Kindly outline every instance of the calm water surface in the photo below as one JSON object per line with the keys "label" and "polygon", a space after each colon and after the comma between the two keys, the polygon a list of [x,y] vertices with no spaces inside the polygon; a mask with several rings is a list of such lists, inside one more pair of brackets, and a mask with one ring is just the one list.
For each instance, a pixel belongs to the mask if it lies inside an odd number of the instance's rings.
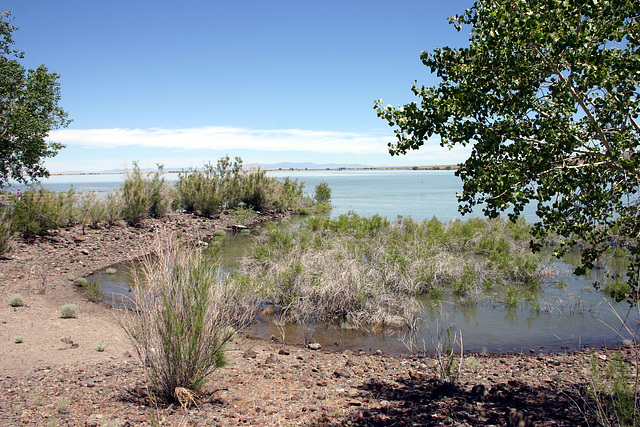
{"label": "calm water surface", "polygon": [[[518,351],[574,349],[584,345],[597,346],[619,345],[626,335],[614,310],[623,317],[630,315],[630,322],[637,330],[639,323],[636,309],[629,314],[626,303],[616,304],[593,291],[590,281],[572,276],[568,265],[558,263],[554,265],[565,278],[566,287],[546,286],[538,299],[540,310],[532,309],[525,305],[507,310],[502,303],[488,300],[476,305],[460,307],[451,302],[444,302],[445,314],[434,311],[425,311],[421,344],[428,348],[432,348],[432,340],[443,321],[454,324],[456,329],[462,332],[465,349],[471,351]],[[462,191],[461,181],[450,171],[367,171],[277,171],[268,174],[281,178],[288,177],[304,181],[306,191],[311,194],[318,183],[326,181],[332,190],[332,209],[330,216],[335,217],[352,211],[362,216],[382,215],[392,220],[400,216],[409,216],[416,220],[430,219],[435,216],[442,222],[461,217],[457,210],[456,194]],[[403,352],[407,350],[397,334],[368,335],[358,331],[339,329],[326,325],[304,328],[293,326],[286,328],[287,342],[300,342],[313,339],[330,348],[374,350],[379,349],[389,352]],[[76,189],[108,192],[122,184],[122,177],[116,175],[96,176],[56,176],[46,182],[45,187],[58,191],[66,191],[72,183]],[[107,293],[127,292],[125,268],[120,268],[120,273],[115,275],[99,274],[100,279]],[[248,240],[240,236],[233,236],[226,245],[226,262],[233,263],[233,258],[242,254]],[[280,331],[267,318],[250,329],[250,333],[261,337],[280,336]],[[532,208],[524,213],[531,222],[535,217]],[[166,175],[170,181],[177,179],[177,175]]]}

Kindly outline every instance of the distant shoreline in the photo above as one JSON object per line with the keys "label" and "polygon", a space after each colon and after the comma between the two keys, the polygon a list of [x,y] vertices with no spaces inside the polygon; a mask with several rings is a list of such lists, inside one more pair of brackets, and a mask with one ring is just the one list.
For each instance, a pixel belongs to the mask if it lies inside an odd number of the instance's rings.
{"label": "distant shoreline", "polygon": [[[360,167],[352,168],[348,167],[332,168],[293,168],[261,169],[268,172],[276,172],[285,171],[300,172],[311,171],[315,172],[322,171],[351,171],[374,170],[415,170],[419,171],[430,170],[450,170],[454,171],[458,169],[458,165],[453,164],[451,165],[419,166],[380,167]],[[126,172],[123,171],[118,172],[80,172],[58,173],[50,173],[50,176],[81,176],[120,175]],[[192,170],[165,170],[163,174],[176,174],[188,172]],[[145,173],[153,173],[157,171],[145,171]]]}

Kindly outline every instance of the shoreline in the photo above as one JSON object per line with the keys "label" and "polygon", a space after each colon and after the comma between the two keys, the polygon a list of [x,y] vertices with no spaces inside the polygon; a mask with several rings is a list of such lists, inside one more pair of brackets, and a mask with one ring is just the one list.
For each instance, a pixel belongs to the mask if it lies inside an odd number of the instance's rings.
{"label": "shoreline", "polygon": [[[112,309],[90,302],[85,291],[74,283],[72,277],[83,277],[114,264],[143,255],[145,244],[165,229],[181,233],[186,239],[198,239],[233,225],[229,218],[207,219],[184,214],[173,214],[162,220],[145,220],[140,227],[86,228],[86,235],[78,225],[28,242],[18,239],[12,252],[0,261],[0,294],[4,301],[0,309],[0,425],[150,425],[150,413],[154,410],[164,425],[344,425],[367,426],[398,425],[444,425],[459,426],[506,425],[511,410],[522,411],[522,418],[541,426],[583,425],[588,418],[581,407],[590,378],[592,357],[603,368],[619,352],[633,371],[637,349],[590,349],[567,353],[466,354],[457,385],[445,388],[435,382],[434,357],[394,356],[376,352],[311,350],[302,345],[238,336],[226,351],[228,365],[214,372],[200,397],[200,406],[187,409],[161,403],[155,408],[149,405],[145,374]],[[78,318],[61,320],[59,310],[67,302],[79,305]],[[14,293],[20,293],[26,302],[23,307],[10,307],[6,300]],[[20,335],[24,342],[13,342]]]}
{"label": "shoreline", "polygon": [[[449,165],[419,166],[376,167],[365,167],[351,168],[347,167],[333,168],[298,168],[260,169],[269,172],[313,172],[330,171],[334,172],[345,171],[365,171],[369,170],[382,171],[398,170],[417,171],[454,171],[458,169],[459,165],[455,164]],[[125,170],[117,172],[70,172],[50,173],[50,176],[89,176],[112,175],[121,175],[125,173]],[[177,170],[174,169],[162,171],[163,174],[172,174],[189,173],[191,170]],[[158,172],[157,170],[145,170],[144,173],[153,173]]]}

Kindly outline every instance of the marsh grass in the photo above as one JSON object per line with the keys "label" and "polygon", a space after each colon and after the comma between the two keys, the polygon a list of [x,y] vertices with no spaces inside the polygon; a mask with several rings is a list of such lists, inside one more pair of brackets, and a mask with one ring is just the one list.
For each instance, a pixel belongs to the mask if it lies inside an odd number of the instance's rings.
{"label": "marsh grass", "polygon": [[422,304],[438,304],[443,299],[451,298],[463,305],[475,304],[484,298],[492,298],[509,306],[516,306],[525,300],[535,307],[537,288],[548,272],[541,257],[530,252],[528,226],[523,222],[513,224],[499,219],[487,221],[479,219],[443,223],[435,219],[418,223],[406,217],[393,222],[378,216],[364,218],[352,213],[335,219],[316,217],[309,218],[293,231],[270,225],[255,240],[251,255],[242,261],[242,273],[260,289],[283,321],[305,323],[324,321],[345,322],[355,326],[383,330],[385,325],[406,326],[413,313],[419,311]]}
{"label": "marsh grass", "polygon": [[181,244],[172,236],[160,234],[151,244],[153,252],[144,258],[139,269],[133,271],[133,285],[131,309],[125,311],[121,321],[122,326],[131,339],[138,356],[145,367],[153,395],[175,402],[179,400],[176,389],[183,388],[196,392],[204,385],[209,374],[224,364],[224,346],[234,335],[235,331],[248,323],[256,310],[255,299],[250,292],[242,292],[229,281],[223,280],[210,266],[201,250]]}

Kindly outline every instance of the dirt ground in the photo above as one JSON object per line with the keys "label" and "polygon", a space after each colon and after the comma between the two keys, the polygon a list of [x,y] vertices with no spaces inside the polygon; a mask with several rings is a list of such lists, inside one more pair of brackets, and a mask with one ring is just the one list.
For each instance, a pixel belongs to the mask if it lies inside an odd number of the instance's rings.
{"label": "dirt ground", "polygon": [[[16,240],[13,251],[0,260],[0,426],[36,425],[51,426],[146,426],[155,420],[166,426],[251,425],[339,425],[372,426],[445,425],[457,426],[512,425],[567,426],[595,424],[585,406],[586,386],[590,377],[589,361],[594,354],[601,365],[611,359],[614,350],[592,349],[567,354],[539,354],[467,355],[457,386],[444,388],[434,381],[434,360],[429,357],[398,357],[379,353],[314,351],[297,342],[286,345],[238,336],[227,352],[228,365],[214,373],[195,406],[187,408],[150,400],[143,370],[118,322],[118,311],[90,301],[86,292],[75,284],[73,278],[86,276],[111,265],[143,255],[148,242],[159,232],[171,230],[188,238],[204,240],[219,228],[230,229],[234,223],[229,217],[210,220],[185,214],[174,214],[162,220],[146,220],[140,228],[117,226],[83,230],[79,227],[61,230],[30,241]],[[77,318],[64,319],[59,316],[62,306],[70,303],[78,305]],[[17,293],[23,295],[25,306],[10,307],[8,298]],[[622,349],[623,357],[631,364],[636,353],[631,349]]]}

